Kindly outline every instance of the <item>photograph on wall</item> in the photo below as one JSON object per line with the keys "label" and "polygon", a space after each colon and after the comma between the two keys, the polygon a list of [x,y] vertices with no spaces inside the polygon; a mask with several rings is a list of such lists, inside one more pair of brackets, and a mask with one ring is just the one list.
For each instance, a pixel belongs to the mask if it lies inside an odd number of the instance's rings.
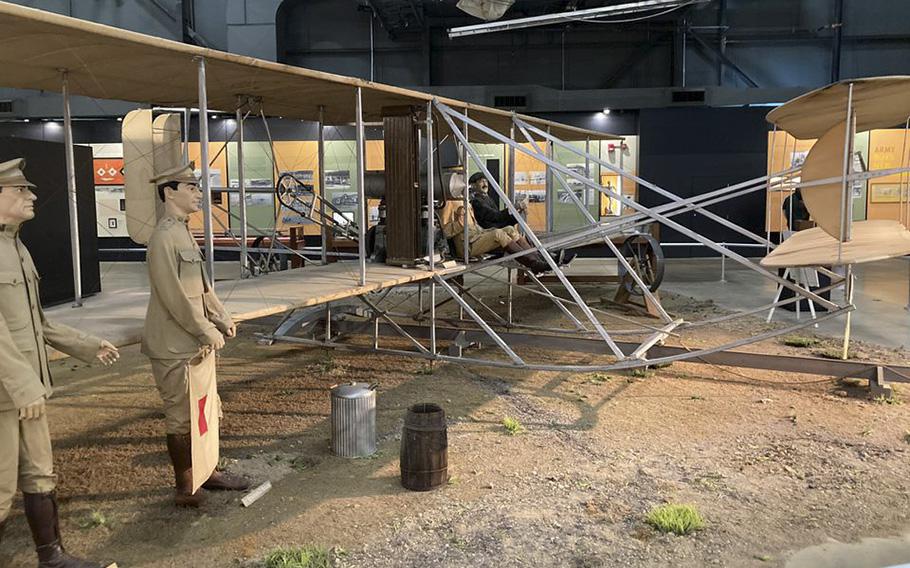
{"label": "photograph on wall", "polygon": [[529,203],[544,203],[546,197],[545,190],[539,189],[533,190],[523,190],[521,194],[526,195]]}
{"label": "photograph on wall", "polygon": [[332,170],[325,172],[325,177],[326,189],[351,189],[351,176],[349,170]]}
{"label": "photograph on wall", "polygon": [[[560,203],[573,203],[576,202],[572,199],[571,194],[564,189],[560,188],[557,192],[557,201]],[[582,201],[584,197],[583,192],[583,188],[580,184],[578,187],[571,187],[572,191],[575,195],[578,200]]]}
{"label": "photograph on wall", "polygon": [[546,171],[530,171],[530,185],[544,185],[546,182]]}
{"label": "photograph on wall", "polygon": [[[214,168],[210,168],[209,173],[209,188],[220,188],[224,187],[223,182],[222,173],[220,169]],[[201,179],[202,174],[202,170],[197,168],[195,171],[195,175]]]}
{"label": "photograph on wall", "polygon": [[[569,163],[566,167],[578,175],[582,177],[591,177],[586,175],[586,165],[583,163]],[[570,186],[575,186],[580,187],[584,186],[583,182],[578,179],[571,177],[567,175],[566,180]]]}
{"label": "photograph on wall", "polygon": [[514,182],[515,186],[520,186],[529,184],[529,179],[528,172],[524,171],[516,171],[514,177]]}
{"label": "photograph on wall", "polygon": [[334,192],[330,200],[334,206],[344,211],[353,211],[359,202],[357,193],[348,191],[342,192],[338,192]]}
{"label": "photograph on wall", "polygon": [[872,183],[870,191],[870,202],[875,203],[897,203],[901,201],[902,191],[901,183]]}

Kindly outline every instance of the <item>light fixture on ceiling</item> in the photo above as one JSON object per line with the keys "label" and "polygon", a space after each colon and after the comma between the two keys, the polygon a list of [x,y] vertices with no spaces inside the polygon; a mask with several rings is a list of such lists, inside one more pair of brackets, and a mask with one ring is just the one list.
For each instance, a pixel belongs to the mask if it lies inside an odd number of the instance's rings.
{"label": "light fixture on ceiling", "polygon": [[509,8],[514,4],[515,0],[459,0],[456,7],[465,12],[475,17],[488,21],[492,21],[497,20],[502,17]]}
{"label": "light fixture on ceiling", "polygon": [[[575,10],[507,20],[452,28],[448,29],[448,37],[452,38],[555,24],[594,20],[605,17],[654,12],[659,9],[665,11],[643,16],[642,19],[654,17],[685,6],[704,4],[711,0],[642,0],[638,1],[580,10]],[[458,7],[467,0],[460,0]],[[611,23],[608,19],[603,23]],[[618,19],[613,21],[618,24]]]}
{"label": "light fixture on ceiling", "polygon": [[611,112],[612,111],[608,108],[604,108],[602,111],[603,114],[605,115],[609,115]]}

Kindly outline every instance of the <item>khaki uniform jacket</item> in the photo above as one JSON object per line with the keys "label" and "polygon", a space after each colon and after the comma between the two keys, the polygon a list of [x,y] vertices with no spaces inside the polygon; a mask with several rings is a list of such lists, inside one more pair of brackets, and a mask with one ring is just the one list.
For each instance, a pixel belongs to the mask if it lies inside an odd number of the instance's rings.
{"label": "khaki uniform jacket", "polygon": [[141,349],[150,359],[184,359],[192,357],[198,353],[201,346],[213,344],[219,332],[225,334],[233,324],[232,319],[211,288],[206,277],[201,252],[186,223],[186,219],[166,216],[159,221],[149,240],[147,254],[151,291]]}
{"label": "khaki uniform jacket", "polygon": [[[453,239],[457,237],[462,238],[464,228],[461,220],[463,207],[461,204],[456,210],[450,221],[443,226],[443,233],[446,238]],[[483,234],[484,230],[477,222],[472,205],[469,202],[468,209],[468,231],[469,243],[473,243]]]}
{"label": "khaki uniform jacket", "polygon": [[41,308],[38,288],[39,276],[30,254],[18,237],[18,226],[0,225],[0,412],[24,407],[36,401],[43,395],[49,397],[52,393],[52,381],[48,366],[47,345],[86,362],[93,360],[101,346],[100,339],[67,326],[47,321]]}

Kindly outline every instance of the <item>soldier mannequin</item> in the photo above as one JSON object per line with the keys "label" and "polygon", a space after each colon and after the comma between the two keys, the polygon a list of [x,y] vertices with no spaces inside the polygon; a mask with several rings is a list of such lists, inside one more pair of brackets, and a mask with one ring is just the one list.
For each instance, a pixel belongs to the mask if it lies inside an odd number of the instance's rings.
{"label": "soldier mannequin", "polygon": [[7,520],[17,485],[22,490],[25,514],[35,542],[40,568],[99,568],[110,565],[78,559],[65,553],[60,539],[51,442],[44,402],[53,393],[45,344],[87,362],[97,359],[108,366],[120,357],[116,347],[108,342],[66,326],[47,321],[39,303],[37,271],[29,253],[18,237],[20,224],[35,217],[34,204],[37,196],[29,189],[35,187],[24,175],[25,160],[15,159],[0,164],[0,539]]}
{"label": "soldier mannequin", "polygon": [[[191,163],[165,172],[150,181],[157,184],[159,198],[165,203],[165,214],[150,237],[147,254],[151,291],[142,343],[142,352],[150,358],[154,377],[164,404],[168,452],[175,474],[175,502],[177,506],[199,507],[205,501],[201,493],[192,494],[192,462],[190,424],[189,382],[194,379],[194,367],[191,363],[199,358],[214,357],[214,352],[225,346],[225,337],[236,336],[236,326],[210,286],[206,277],[200,250],[187,225],[189,215],[200,210],[202,196]],[[248,488],[246,480],[216,470],[202,487],[208,490],[244,490]]]}

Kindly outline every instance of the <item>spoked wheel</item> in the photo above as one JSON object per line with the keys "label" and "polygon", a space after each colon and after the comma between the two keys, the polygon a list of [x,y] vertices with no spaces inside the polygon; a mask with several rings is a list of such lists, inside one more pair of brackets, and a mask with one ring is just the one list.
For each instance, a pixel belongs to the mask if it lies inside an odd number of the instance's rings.
{"label": "spoked wheel", "polygon": [[[274,254],[270,255],[265,252],[252,252],[250,255],[250,269],[253,275],[257,276],[260,274],[274,272],[280,270],[281,266],[281,262],[280,255]],[[259,235],[252,243],[251,248],[258,249],[267,249],[271,243],[271,239],[263,235]]]}
{"label": "spoked wheel", "polygon": [[[638,234],[630,237],[624,241],[620,251],[631,267],[651,292],[656,292],[662,282],[665,267],[664,258],[659,242],[649,234]],[[630,278],[625,278],[627,271],[621,263],[618,268],[620,280],[625,288],[631,295],[642,296],[643,292],[639,285]]]}

